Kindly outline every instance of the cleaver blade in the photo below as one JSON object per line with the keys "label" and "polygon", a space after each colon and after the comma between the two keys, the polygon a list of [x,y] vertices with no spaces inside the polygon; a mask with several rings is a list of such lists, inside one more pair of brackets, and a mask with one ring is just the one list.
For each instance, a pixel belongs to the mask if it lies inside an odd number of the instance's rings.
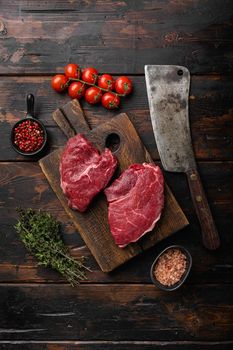
{"label": "cleaver blade", "polygon": [[188,114],[188,103],[190,80],[190,75],[187,68],[179,66],[171,66],[149,65],[145,67],[145,73],[147,90],[152,126],[162,164],[165,170],[175,172],[185,172],[189,169],[195,167],[195,163],[193,151],[191,144],[191,139]]}
{"label": "cleaver blade", "polygon": [[211,249],[215,249],[219,246],[220,242],[217,230],[209,207],[201,181],[197,168],[193,151],[189,124],[188,103],[189,98],[190,76],[189,70],[185,67],[172,65],[145,65],[145,75],[151,120],[154,134],[162,164],[165,170],[173,172],[182,172],[186,173],[193,202],[201,225],[203,242],[206,248]]}

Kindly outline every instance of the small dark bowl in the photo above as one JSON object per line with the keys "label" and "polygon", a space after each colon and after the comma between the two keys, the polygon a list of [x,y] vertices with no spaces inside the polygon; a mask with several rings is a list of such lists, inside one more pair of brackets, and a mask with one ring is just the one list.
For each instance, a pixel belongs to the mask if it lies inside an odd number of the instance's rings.
{"label": "small dark bowl", "polygon": [[[164,291],[172,291],[176,290],[183,285],[189,274],[192,264],[192,259],[191,255],[188,250],[183,247],[184,246],[177,245],[173,245],[164,249],[156,258],[153,263],[151,267],[150,274],[152,282],[160,289]],[[180,280],[176,283],[170,286],[167,286],[162,284],[155,278],[154,274],[154,270],[157,262],[160,256],[170,249],[177,249],[181,251],[186,256],[187,260],[187,264],[185,273],[183,275]]]}
{"label": "small dark bowl", "polygon": [[[27,97],[27,113],[25,117],[14,124],[11,131],[11,137],[10,135],[11,140],[11,144],[14,150],[19,154],[25,156],[34,156],[41,152],[45,147],[48,139],[47,132],[45,126],[39,120],[34,117],[34,97],[32,94],[28,94]],[[38,150],[31,152],[24,152],[17,147],[14,143],[14,129],[18,127],[22,122],[27,121],[27,120],[32,121],[37,123],[43,131],[44,142]]]}

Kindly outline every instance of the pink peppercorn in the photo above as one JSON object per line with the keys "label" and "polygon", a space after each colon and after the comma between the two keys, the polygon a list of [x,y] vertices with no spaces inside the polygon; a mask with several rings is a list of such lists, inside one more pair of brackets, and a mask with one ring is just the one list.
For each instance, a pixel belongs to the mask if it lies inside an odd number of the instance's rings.
{"label": "pink peppercorn", "polygon": [[14,130],[14,144],[22,151],[26,153],[31,153],[36,151],[40,149],[42,146],[44,142],[44,132],[40,125],[37,122],[29,120],[26,120],[19,124]]}

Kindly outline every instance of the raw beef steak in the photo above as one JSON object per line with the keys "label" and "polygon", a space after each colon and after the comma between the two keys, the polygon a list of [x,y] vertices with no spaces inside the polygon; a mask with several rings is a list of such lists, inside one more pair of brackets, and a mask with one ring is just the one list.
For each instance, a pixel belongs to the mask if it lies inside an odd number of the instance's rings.
{"label": "raw beef steak", "polygon": [[85,211],[95,195],[97,194],[106,187],[116,168],[117,164],[117,160],[110,150],[106,148],[101,154],[99,152],[83,135],[79,134],[68,140],[61,157],[60,165],[61,187],[64,193],[68,198],[68,203],[71,208],[79,210],[81,212]]}
{"label": "raw beef steak", "polygon": [[146,233],[152,230],[159,219],[164,205],[164,182],[163,175],[159,167],[152,164],[145,163],[141,164],[133,164],[126,170],[104,191],[109,203],[108,214],[108,219],[112,235],[117,245],[122,248],[132,242],[135,242]]}

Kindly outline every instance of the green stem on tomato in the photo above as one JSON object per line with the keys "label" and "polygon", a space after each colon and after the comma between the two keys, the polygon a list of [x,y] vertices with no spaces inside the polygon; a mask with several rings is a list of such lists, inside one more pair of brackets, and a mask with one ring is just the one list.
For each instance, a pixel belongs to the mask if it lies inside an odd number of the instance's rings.
{"label": "green stem on tomato", "polygon": [[101,90],[106,92],[110,92],[116,95],[121,97],[125,97],[127,95],[123,94],[119,94],[113,91],[102,88],[95,84],[91,84],[84,81],[80,79],[76,78],[69,78],[66,84],[68,87],[69,85],[69,83],[73,81],[77,81],[83,83],[84,85],[93,86],[94,86]]}

